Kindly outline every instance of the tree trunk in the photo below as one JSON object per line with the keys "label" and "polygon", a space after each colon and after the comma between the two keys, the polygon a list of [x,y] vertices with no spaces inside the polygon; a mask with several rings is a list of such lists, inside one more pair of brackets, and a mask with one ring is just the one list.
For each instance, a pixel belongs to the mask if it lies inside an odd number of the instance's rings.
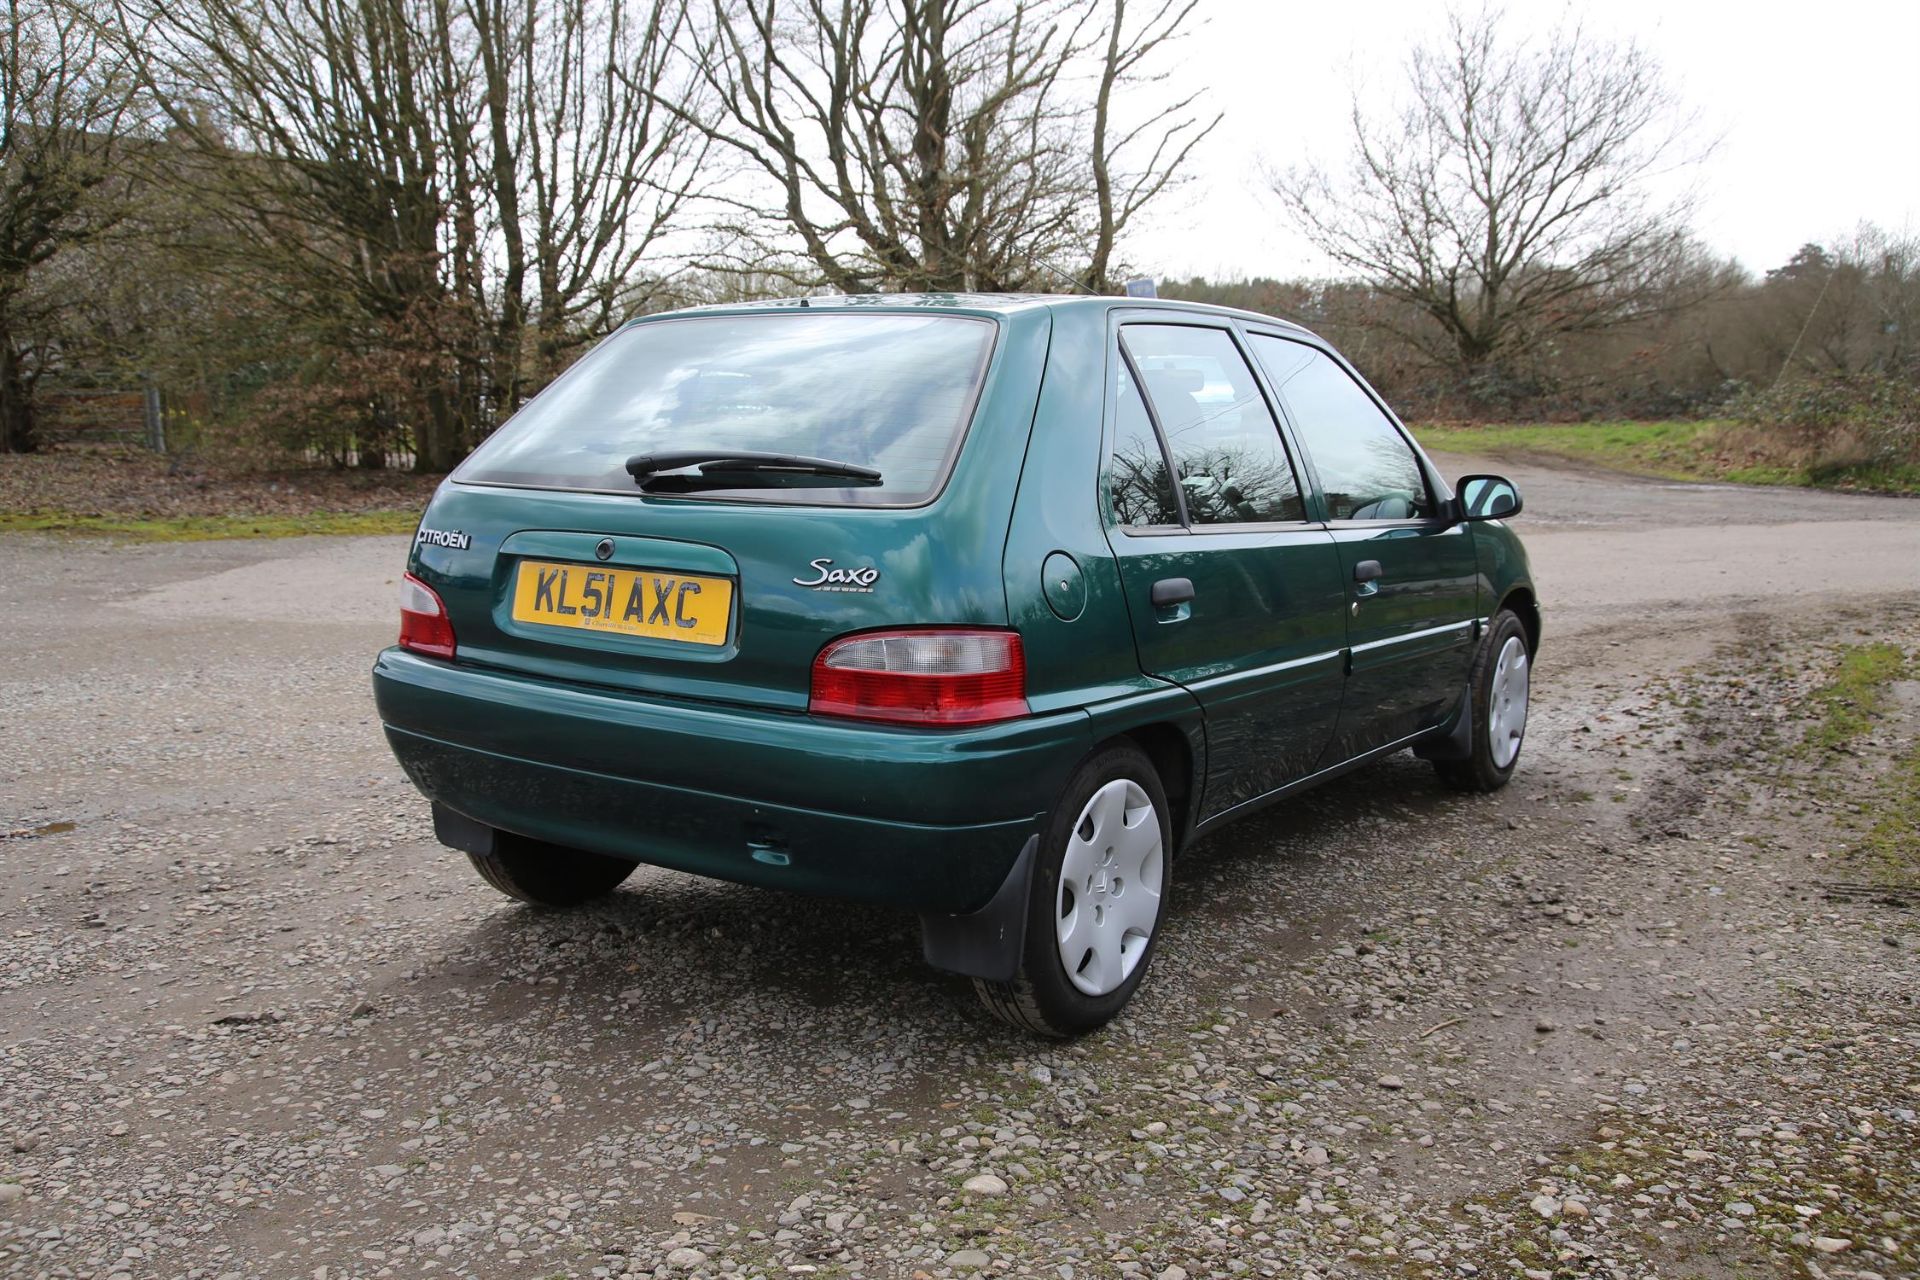
{"label": "tree trunk", "polygon": [[[534,62],[533,6],[529,5],[520,31],[500,31],[506,5],[497,12],[485,1],[471,5],[469,12],[477,28],[485,86],[491,160],[490,193],[496,202],[503,268],[498,297],[498,312],[492,339],[488,420],[497,423],[512,413],[521,399],[521,348],[526,312],[524,296],[528,263],[519,201],[521,149],[529,140],[513,138],[514,89],[509,82],[509,62],[523,58],[530,66]],[[524,92],[535,92],[530,84]]]}
{"label": "tree trunk", "polygon": [[1442,322],[1451,328],[1456,353],[1455,372],[1462,388],[1484,384],[1489,377],[1497,377],[1500,371],[1495,355],[1495,344],[1485,339],[1479,332],[1456,320],[1451,322],[1442,318]]}
{"label": "tree trunk", "polygon": [[413,470],[418,473],[444,473],[452,470],[464,454],[459,438],[458,423],[444,386],[434,386],[424,396],[423,415],[416,429],[416,444]]}
{"label": "tree trunk", "polygon": [[37,452],[41,444],[31,390],[25,378],[21,360],[9,333],[0,330],[0,451],[22,453]]}

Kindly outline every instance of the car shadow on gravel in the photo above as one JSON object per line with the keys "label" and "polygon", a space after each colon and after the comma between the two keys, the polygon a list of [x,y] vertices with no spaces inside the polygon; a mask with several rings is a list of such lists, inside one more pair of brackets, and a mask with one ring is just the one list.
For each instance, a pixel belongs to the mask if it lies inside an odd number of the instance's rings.
{"label": "car shadow on gravel", "polygon": [[[764,1026],[847,1024],[878,1054],[900,1044],[1006,1042],[1017,1052],[1034,1042],[999,1025],[977,1008],[964,979],[932,970],[921,961],[917,920],[896,909],[719,882],[643,867],[619,892],[586,907],[559,913],[503,903],[416,970],[414,997],[459,991],[479,1000],[490,1018],[536,1015],[558,991],[616,1009],[620,1035],[633,1047],[694,1022],[742,1015]],[[1220,981],[1207,962],[1222,931],[1257,937],[1262,955],[1304,955],[1353,907],[1352,879],[1366,873],[1365,855],[1429,838],[1433,815],[1464,806],[1461,798],[1439,788],[1427,766],[1410,758],[1383,762],[1267,810],[1195,846],[1178,861],[1158,970],[1140,994],[1142,1003],[1203,1004]]]}

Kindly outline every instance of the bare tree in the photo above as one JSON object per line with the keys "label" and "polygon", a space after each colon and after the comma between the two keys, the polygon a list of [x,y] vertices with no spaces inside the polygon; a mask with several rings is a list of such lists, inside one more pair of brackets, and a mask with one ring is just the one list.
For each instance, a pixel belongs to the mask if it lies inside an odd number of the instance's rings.
{"label": "bare tree", "polygon": [[33,396],[61,310],[71,301],[58,290],[41,288],[41,277],[58,256],[86,245],[111,227],[126,204],[114,180],[134,102],[121,58],[100,38],[82,10],[59,0],[24,6],[17,0],[2,0],[0,38],[0,451],[34,451],[40,444]]}
{"label": "bare tree", "polygon": [[368,429],[407,428],[420,469],[443,470],[553,372],[571,349],[646,302],[641,267],[699,176],[680,123],[657,108],[656,85],[685,12],[684,0],[557,0],[549,4],[457,0],[120,0],[123,24],[144,73],[232,233],[226,250],[234,270],[288,280],[333,359],[314,368],[315,386],[357,400]]}
{"label": "bare tree", "polygon": [[[705,92],[677,105],[682,117],[726,149],[742,168],[724,225],[732,265],[785,272],[793,283],[863,293],[886,289],[987,290],[1054,287],[1062,280],[1062,265],[1091,266],[1103,285],[1118,237],[1146,204],[1165,190],[1210,124],[1193,116],[1191,96],[1122,129],[1113,123],[1115,90],[1156,80],[1146,63],[1194,10],[1193,0],[1149,0],[1150,17],[1135,30],[1125,23],[1126,0],[712,0],[706,19],[685,43]],[[1080,80],[1089,74],[1098,87],[1090,100]]]}
{"label": "bare tree", "polygon": [[1920,311],[1920,237],[1891,235],[1867,224],[1829,247],[1813,243],[1803,245],[1788,263],[1768,271],[1754,298],[1755,326],[1773,363],[1772,381],[1798,373],[1844,378],[1852,375],[1911,376],[1919,364],[1912,330]]}
{"label": "bare tree", "polygon": [[1116,124],[1116,91],[1164,83],[1169,73],[1149,70],[1155,54],[1191,27],[1199,0],[1167,0],[1143,6],[1147,16],[1136,31],[1127,26],[1128,0],[1112,0],[1094,104],[1088,161],[1092,175],[1097,214],[1087,283],[1098,292],[1113,292],[1120,283],[1114,278],[1115,254],[1121,237],[1144,207],[1184,178],[1184,168],[1194,148],[1221,122],[1220,114],[1207,121],[1197,113],[1202,91],[1196,90],[1127,124]]}
{"label": "bare tree", "polygon": [[[448,10],[399,0],[304,0],[286,7],[266,0],[123,0],[120,20],[147,83],[170,117],[180,172],[207,194],[224,234],[207,242],[210,269],[279,282],[281,305],[300,314],[314,347],[304,369],[315,415],[338,414],[378,450],[402,423],[412,428],[417,457],[425,467],[442,468],[455,457],[480,393],[468,315],[459,306],[461,290],[477,285],[456,266],[459,255],[477,258],[480,232],[473,218],[456,225],[455,202],[472,192],[469,62],[454,48]],[[283,406],[301,400],[283,387]]]}
{"label": "bare tree", "polygon": [[1602,330],[1677,304],[1670,282],[1687,256],[1687,198],[1660,199],[1661,180],[1700,158],[1684,144],[1691,124],[1653,59],[1636,45],[1596,41],[1577,26],[1560,29],[1538,44],[1510,42],[1496,10],[1450,15],[1443,40],[1410,55],[1403,105],[1387,115],[1370,115],[1354,97],[1352,154],[1344,173],[1311,166],[1274,175],[1271,185],[1293,220],[1319,249],[1387,294],[1412,303],[1429,323],[1405,335],[1470,385],[1513,375],[1560,335]]}
{"label": "bare tree", "polygon": [[497,202],[502,258],[500,341],[504,352],[512,349],[523,312],[536,333],[535,357],[525,372],[536,386],[550,378],[583,343],[651,303],[663,281],[645,270],[648,258],[674,230],[685,205],[704,184],[707,143],[659,102],[660,92],[673,75],[673,51],[689,17],[685,0],[567,0],[551,9],[517,0],[464,0],[477,39],[484,78],[492,191]]}

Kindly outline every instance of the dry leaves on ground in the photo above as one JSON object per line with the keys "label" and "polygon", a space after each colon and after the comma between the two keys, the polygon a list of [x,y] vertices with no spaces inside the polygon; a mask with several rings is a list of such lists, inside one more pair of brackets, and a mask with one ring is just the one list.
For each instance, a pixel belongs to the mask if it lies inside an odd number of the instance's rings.
{"label": "dry leaves on ground", "polygon": [[441,477],[392,471],[362,471],[203,456],[166,457],[135,449],[112,447],[70,447],[33,455],[0,455],[0,513],[55,512],[77,515],[160,518],[195,516],[294,516],[320,512],[371,512],[423,508]]}

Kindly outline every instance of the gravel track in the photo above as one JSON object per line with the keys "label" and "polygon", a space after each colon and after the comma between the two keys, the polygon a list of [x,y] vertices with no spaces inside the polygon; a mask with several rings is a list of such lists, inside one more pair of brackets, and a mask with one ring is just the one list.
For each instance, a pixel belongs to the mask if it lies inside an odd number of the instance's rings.
{"label": "gravel track", "polygon": [[[1508,466],[1527,496],[1526,525],[1549,612],[1525,762],[1513,786],[1491,799],[1453,796],[1411,757],[1395,758],[1203,842],[1174,869],[1170,924],[1150,982],[1119,1025],[1068,1046],[1019,1037],[978,1012],[965,982],[923,969],[910,916],[642,870],[612,899],[569,914],[508,904],[431,839],[424,810],[381,743],[365,679],[370,655],[385,642],[404,545],[388,539],[120,547],[13,537],[0,546],[0,832],[0,860],[16,887],[0,910],[0,1276],[215,1277],[712,1275],[1017,1276],[1882,1276],[1920,1275],[1920,923],[1913,908],[1822,890],[1845,875],[1832,795],[1793,771],[1794,709],[1842,643],[1872,634],[1920,651],[1920,503],[1699,486]],[[1908,683],[1899,715],[1861,747],[1842,792],[1920,736],[1920,693]]]}

